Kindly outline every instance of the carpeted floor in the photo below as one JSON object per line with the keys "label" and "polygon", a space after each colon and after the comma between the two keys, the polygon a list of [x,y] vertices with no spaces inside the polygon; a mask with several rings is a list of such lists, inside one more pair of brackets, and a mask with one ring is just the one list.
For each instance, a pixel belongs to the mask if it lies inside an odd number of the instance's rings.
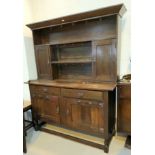
{"label": "carpeted floor", "polygon": [[37,131],[39,132],[33,131],[35,130],[31,130],[28,132],[27,141],[27,155],[130,155],[131,153],[130,149],[124,148],[125,138],[120,136],[114,137],[110,145],[109,152],[108,154],[106,153],[102,150],[89,146],[73,141],[57,136],[43,132]]}

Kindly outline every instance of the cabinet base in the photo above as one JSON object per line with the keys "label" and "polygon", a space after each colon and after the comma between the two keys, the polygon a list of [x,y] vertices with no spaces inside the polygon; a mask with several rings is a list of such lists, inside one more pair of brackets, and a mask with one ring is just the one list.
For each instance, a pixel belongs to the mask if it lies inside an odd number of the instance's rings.
{"label": "cabinet base", "polygon": [[94,147],[104,150],[105,153],[108,153],[109,151],[109,145],[112,138],[112,136],[110,136],[110,138],[106,140],[103,138],[99,138],[94,136],[88,135],[78,132],[67,129],[64,129],[64,128],[51,125],[48,124],[48,125],[43,126],[40,130],[48,133],[56,135],[78,142]]}

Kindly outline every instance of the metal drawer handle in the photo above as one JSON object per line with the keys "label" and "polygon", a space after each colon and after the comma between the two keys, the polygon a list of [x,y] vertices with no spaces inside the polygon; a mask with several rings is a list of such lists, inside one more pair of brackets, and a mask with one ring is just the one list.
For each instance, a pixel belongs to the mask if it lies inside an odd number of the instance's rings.
{"label": "metal drawer handle", "polygon": [[47,92],[48,89],[47,88],[43,88],[43,91],[46,92]]}
{"label": "metal drawer handle", "polygon": [[81,100],[77,100],[77,103],[81,103]]}
{"label": "metal drawer handle", "polygon": [[103,107],[103,104],[105,103],[99,103],[99,106],[102,107]]}
{"label": "metal drawer handle", "polygon": [[89,105],[93,105],[92,104],[91,100],[90,102],[88,102]]}
{"label": "metal drawer handle", "polygon": [[80,92],[79,91],[78,96],[82,97],[84,94],[85,93]]}
{"label": "metal drawer handle", "polygon": [[104,132],[104,128],[102,128],[98,129],[102,132]]}
{"label": "metal drawer handle", "polygon": [[56,112],[59,113],[59,106],[56,107]]}
{"label": "metal drawer handle", "polygon": [[67,108],[66,114],[68,115],[69,114],[69,110]]}
{"label": "metal drawer handle", "polygon": [[45,99],[48,100],[49,100],[49,96],[46,96]]}

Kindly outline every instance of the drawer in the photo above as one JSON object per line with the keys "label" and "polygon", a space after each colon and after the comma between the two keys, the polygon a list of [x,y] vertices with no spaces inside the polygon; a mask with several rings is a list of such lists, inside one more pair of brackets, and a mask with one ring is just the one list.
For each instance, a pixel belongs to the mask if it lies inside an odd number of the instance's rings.
{"label": "drawer", "polygon": [[118,87],[119,97],[122,98],[131,98],[131,85],[127,84],[129,85],[119,85]]}
{"label": "drawer", "polygon": [[68,103],[72,104],[73,105],[87,106],[91,106],[94,107],[92,106],[103,108],[104,104],[102,100],[102,102],[100,101],[101,102],[89,100],[79,99],[64,98],[63,98],[64,102],[65,104],[65,102]]}
{"label": "drawer", "polygon": [[103,92],[95,91],[80,90],[76,89],[64,89],[66,88],[62,89],[62,96],[67,97],[79,98],[84,99],[89,99],[102,101],[103,99]]}
{"label": "drawer", "polygon": [[60,88],[45,86],[31,85],[30,84],[30,89],[31,93],[39,93],[46,94],[46,93],[54,95],[60,95]]}

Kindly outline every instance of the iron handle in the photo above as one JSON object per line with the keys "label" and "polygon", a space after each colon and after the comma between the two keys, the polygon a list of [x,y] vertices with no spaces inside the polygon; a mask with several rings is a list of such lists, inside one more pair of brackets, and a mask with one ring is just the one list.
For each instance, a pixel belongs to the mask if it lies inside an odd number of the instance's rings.
{"label": "iron handle", "polygon": [[82,97],[84,94],[85,93],[79,92],[78,95],[80,97]]}
{"label": "iron handle", "polygon": [[57,106],[56,109],[56,113],[59,113],[59,106]]}
{"label": "iron handle", "polygon": [[102,102],[98,104],[100,105],[98,106],[103,107],[104,102],[103,104]]}
{"label": "iron handle", "polygon": [[93,105],[92,104],[91,100],[90,102],[88,102],[89,105]]}
{"label": "iron handle", "polygon": [[66,115],[69,115],[69,110],[67,108]]}
{"label": "iron handle", "polygon": [[81,103],[81,100],[77,100],[77,103]]}
{"label": "iron handle", "polygon": [[49,90],[47,88],[43,88],[43,91],[46,92]]}
{"label": "iron handle", "polygon": [[104,132],[104,128],[100,128],[100,130],[99,128],[100,132]]}
{"label": "iron handle", "polygon": [[45,99],[48,100],[49,100],[49,96],[45,96]]}

